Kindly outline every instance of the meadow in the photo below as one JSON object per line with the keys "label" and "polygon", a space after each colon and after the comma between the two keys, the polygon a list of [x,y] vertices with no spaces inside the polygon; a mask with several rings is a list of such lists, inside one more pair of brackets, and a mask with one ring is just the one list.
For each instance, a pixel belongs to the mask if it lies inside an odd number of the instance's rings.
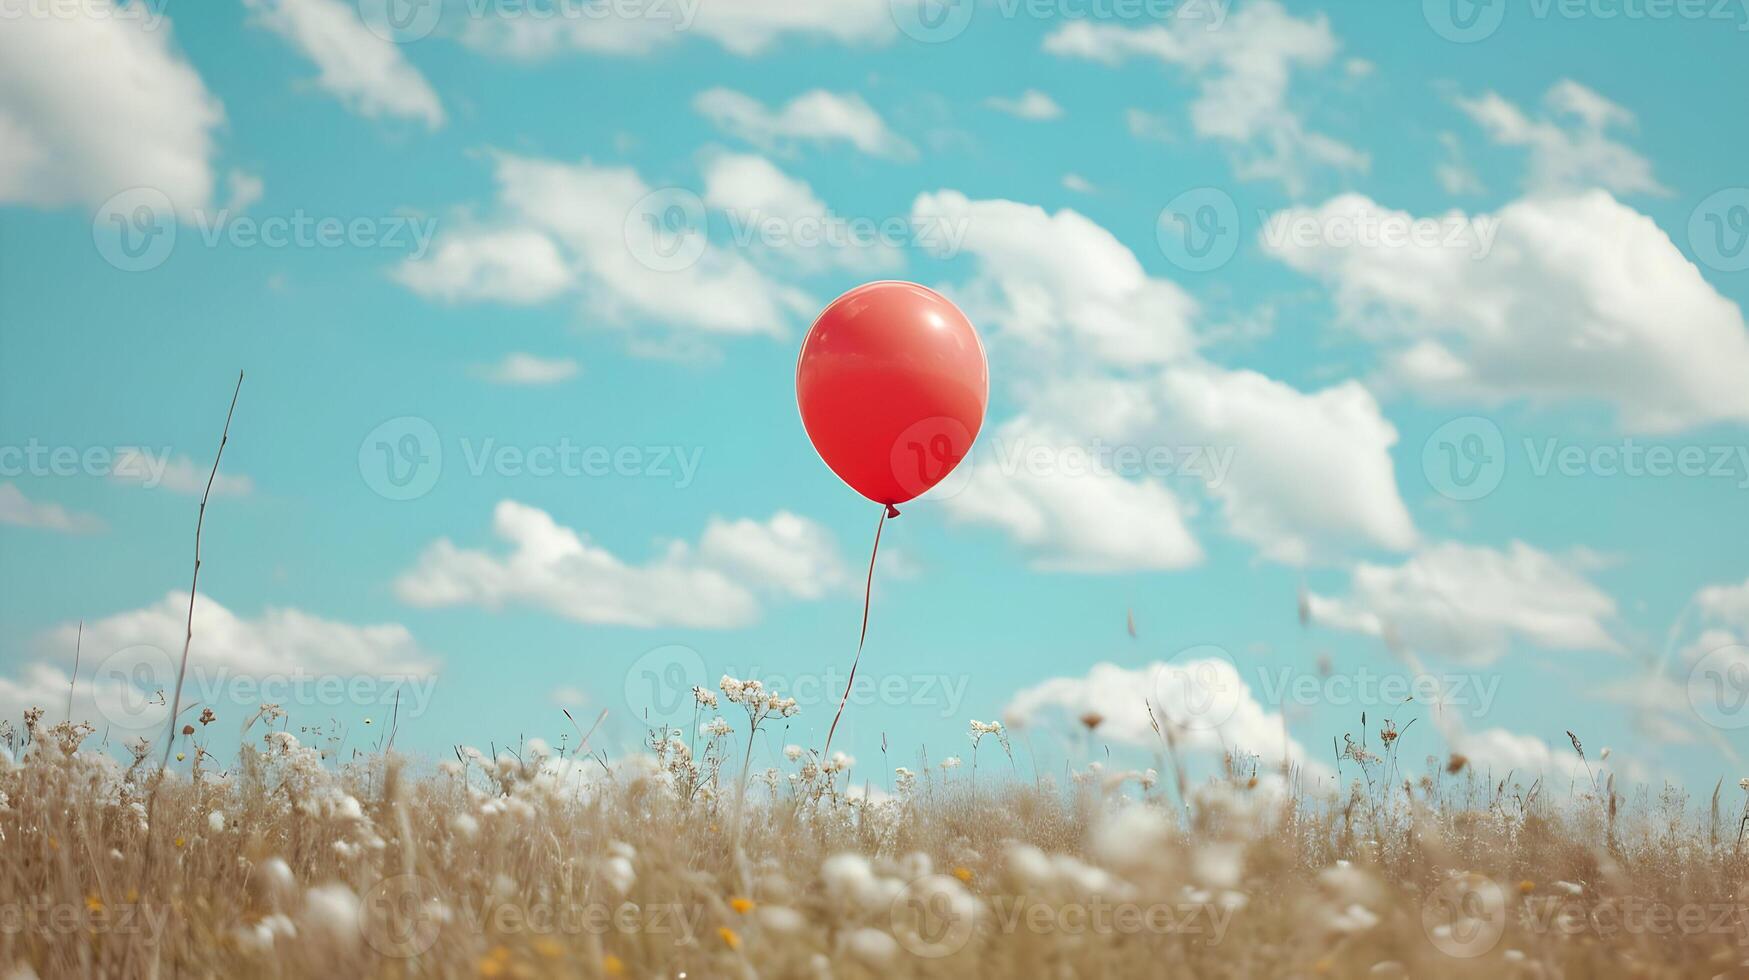
{"label": "meadow", "polygon": [[[189,715],[163,778],[150,744],[104,745],[89,725],[47,722],[39,710],[0,730],[6,749],[0,783],[0,975],[6,977],[1016,977],[1749,977],[1749,783],[1721,782],[1709,799],[1693,800],[1676,787],[1617,788],[1612,780],[1563,786],[1476,771],[1462,758],[1428,759],[1406,778],[1392,727],[1374,728],[1343,750],[1343,794],[1309,793],[1295,770],[1231,754],[1215,776],[1195,780],[1178,767],[1168,722],[1155,768],[1128,771],[1091,763],[1057,778],[1007,766],[978,773],[950,757],[871,774],[856,760],[793,746],[756,766],[747,736],[795,711],[794,703],[728,677],[717,691],[695,690],[702,712],[729,716],[688,732],[654,729],[641,751],[616,758],[585,745],[522,741],[495,756],[463,746],[439,763],[382,751],[334,760],[273,705],[242,721],[242,750],[222,760],[207,750],[209,726],[238,720]],[[973,722],[972,738],[1015,748],[1002,724]]]}

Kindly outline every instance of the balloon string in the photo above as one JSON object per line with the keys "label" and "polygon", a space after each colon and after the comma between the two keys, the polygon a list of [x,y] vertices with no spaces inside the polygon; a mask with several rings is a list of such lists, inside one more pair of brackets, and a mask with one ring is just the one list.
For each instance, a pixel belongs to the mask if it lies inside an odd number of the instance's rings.
{"label": "balloon string", "polygon": [[884,524],[888,518],[899,516],[899,511],[891,503],[884,506],[875,536],[866,577],[863,615],[857,650],[846,686],[829,732],[822,754],[822,760],[829,752],[830,744],[850,694],[866,638],[872,589],[872,576]]}

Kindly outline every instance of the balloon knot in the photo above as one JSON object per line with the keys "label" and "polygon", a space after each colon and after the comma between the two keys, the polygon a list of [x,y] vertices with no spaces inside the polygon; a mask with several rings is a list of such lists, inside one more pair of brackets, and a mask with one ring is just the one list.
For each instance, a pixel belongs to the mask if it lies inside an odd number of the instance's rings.
{"label": "balloon knot", "polygon": [[886,504],[886,518],[895,518],[899,516],[900,512],[894,504]]}

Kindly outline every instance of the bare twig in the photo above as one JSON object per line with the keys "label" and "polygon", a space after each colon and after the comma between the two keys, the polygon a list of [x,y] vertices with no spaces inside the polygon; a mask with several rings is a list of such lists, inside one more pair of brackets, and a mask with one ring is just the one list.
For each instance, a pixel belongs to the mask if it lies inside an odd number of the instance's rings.
{"label": "bare twig", "polygon": [[75,656],[72,673],[69,683],[69,690],[65,722],[71,723],[71,713],[73,706],[76,683],[79,667],[82,642],[82,618],[79,623],[76,639]]}
{"label": "bare twig", "polygon": [[173,743],[192,638],[192,624],[201,563],[201,545],[204,515],[228,438],[228,433],[244,375],[240,370],[221,436],[221,440],[198,508],[194,550],[194,562],[183,650],[173,697],[164,750],[159,771],[160,780],[168,764]]}

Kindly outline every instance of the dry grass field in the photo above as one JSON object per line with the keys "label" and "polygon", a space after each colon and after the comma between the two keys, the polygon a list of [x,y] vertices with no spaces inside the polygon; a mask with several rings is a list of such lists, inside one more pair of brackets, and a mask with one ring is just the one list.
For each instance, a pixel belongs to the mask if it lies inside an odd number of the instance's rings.
{"label": "dry grass field", "polygon": [[[529,741],[494,758],[464,747],[438,766],[380,753],[336,766],[272,708],[248,721],[241,754],[222,762],[204,749],[204,722],[177,741],[179,760],[160,784],[147,746],[104,752],[88,726],[48,725],[37,712],[13,729],[0,782],[0,976],[289,977],[1200,977],[1749,977],[1749,873],[1743,788],[1729,781],[1708,801],[1680,793],[1491,780],[1456,759],[1427,761],[1432,776],[1405,780],[1379,732],[1345,753],[1346,796],[1316,798],[1299,790],[1297,773],[1230,758],[1223,777],[1190,782],[1163,752],[1159,775],[1090,766],[1059,782],[937,764],[898,770],[892,795],[863,792],[857,762],[790,748],[778,768],[751,769],[734,736],[653,731],[645,753],[617,760]],[[784,702],[736,687],[752,721],[785,713]]]}

